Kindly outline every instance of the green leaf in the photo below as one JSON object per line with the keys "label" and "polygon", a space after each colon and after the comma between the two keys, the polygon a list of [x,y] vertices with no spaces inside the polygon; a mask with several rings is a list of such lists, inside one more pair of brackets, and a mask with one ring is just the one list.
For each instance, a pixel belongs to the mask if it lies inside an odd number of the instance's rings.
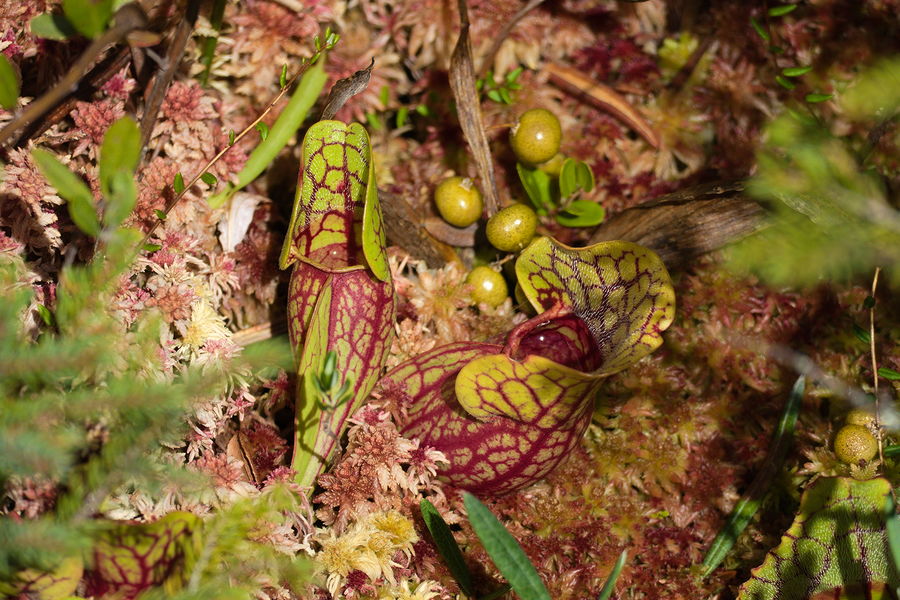
{"label": "green leaf", "polygon": [[218,180],[215,175],[207,171],[202,174],[200,178],[203,182],[211,186],[215,186]]}
{"label": "green leaf", "polygon": [[43,13],[31,19],[30,24],[31,33],[41,38],[59,41],[67,39],[75,35],[77,32],[71,22],[62,14],[48,13]]}
{"label": "green leaf", "polygon": [[776,82],[783,87],[789,90],[792,90],[796,88],[796,84],[795,84],[781,75],[777,75],[775,78]]}
{"label": "green leaf", "polygon": [[370,111],[365,114],[367,122],[372,129],[379,130],[383,129],[384,125],[379,115],[372,111]]}
{"label": "green leaf", "polygon": [[104,196],[110,195],[110,180],[120,172],[125,172],[131,177],[137,166],[140,159],[141,149],[141,136],[139,128],[133,119],[128,116],[124,116],[113,123],[106,131],[102,144],[98,163],[100,183]]}
{"label": "green leaf", "polygon": [[179,171],[175,176],[173,182],[173,189],[177,196],[184,192],[185,185],[184,180],[182,175]]}
{"label": "green leaf", "polygon": [[96,37],[104,31],[113,14],[113,0],[63,0],[63,10],[65,15],[79,33],[90,38]]}
{"label": "green leaf", "polygon": [[536,570],[515,539],[497,519],[486,506],[470,493],[464,491],[463,496],[468,516],[473,529],[500,572],[510,584],[513,590],[523,600],[550,600],[550,596]]}
{"label": "green leaf", "polygon": [[627,560],[627,550],[623,550],[604,584],[598,596],[597,600],[608,600],[614,590],[616,582]]}
{"label": "green leaf", "polygon": [[504,104],[512,104],[512,99],[509,92],[508,88],[500,88],[499,91],[501,99]]}
{"label": "green leaf", "polygon": [[546,173],[538,169],[533,169],[517,163],[516,167],[521,182],[529,199],[539,214],[547,214],[547,210],[554,205],[551,189],[551,177]]}
{"label": "green leaf", "polygon": [[265,122],[260,122],[256,124],[255,129],[259,132],[261,140],[265,141],[268,136],[269,132],[269,127]]}
{"label": "green leaf", "polygon": [[0,53],[0,106],[8,110],[15,108],[20,92],[20,83],[15,69],[4,54]]}
{"label": "green leaf", "polygon": [[472,598],[476,597],[470,571],[466,565],[461,551],[448,526],[432,503],[426,499],[420,501],[420,508],[423,519],[436,546],[451,574],[465,595]]}
{"label": "green leaf", "polygon": [[146,243],[148,244],[144,244],[143,249],[144,250],[148,252],[155,252],[161,249],[163,247],[159,244],[151,243]]}
{"label": "green leaf", "polygon": [[870,337],[869,332],[855,323],[853,323],[853,331],[855,336],[861,341],[866,344],[870,344]]}
{"label": "green leaf", "polygon": [[798,77],[803,75],[807,73],[814,68],[811,66],[802,66],[800,67],[795,67],[785,68],[781,71],[783,75],[789,77]]}
{"label": "green leaf", "polygon": [[287,68],[287,64],[283,64],[279,78],[279,87],[284,88],[287,84],[287,75],[288,71]]}
{"label": "green leaf", "polygon": [[751,17],[750,22],[752,27],[761,38],[768,43],[771,41],[771,36],[754,17]]}
{"label": "green leaf", "polygon": [[165,221],[167,217],[167,214],[162,210],[156,209],[154,212],[156,217],[161,221]]}
{"label": "green leaf", "polygon": [[556,219],[559,224],[568,227],[589,227],[594,226],[602,222],[605,217],[605,209],[598,204],[590,201],[582,200],[575,200],[568,205],[565,210],[556,215]]}
{"label": "green leaf", "polygon": [[516,82],[523,71],[523,67],[520,66],[515,69],[506,75],[506,83],[511,84]]}
{"label": "green leaf", "polygon": [[894,370],[884,367],[880,367],[877,371],[878,375],[883,378],[893,381],[900,381],[900,373]]}
{"label": "green leaf", "polygon": [[567,198],[571,196],[580,189],[589,192],[594,188],[595,182],[592,171],[588,165],[581,161],[571,158],[567,158],[562,165],[559,178],[560,194],[562,198]]}
{"label": "green leaf", "polygon": [[402,128],[406,123],[408,118],[409,112],[409,108],[404,106],[399,109],[397,113],[395,123],[397,128]]}
{"label": "green leaf", "polygon": [[489,91],[488,90],[487,95],[489,99],[497,103],[503,103],[503,100],[501,96],[499,90],[493,89]]}
{"label": "green leaf", "polygon": [[812,93],[805,96],[805,101],[809,103],[819,103],[824,102],[832,98],[834,94],[816,93]]}
{"label": "green leaf", "polygon": [[70,215],[76,226],[83,232],[94,237],[98,236],[100,232],[100,225],[95,209],[92,195],[89,189],[80,178],[73,173],[63,164],[50,153],[40,148],[34,148],[32,154],[41,171],[60,196],[67,201]]}
{"label": "green leaf", "polygon": [[106,197],[107,205],[103,217],[104,225],[108,228],[115,228],[130,215],[136,203],[137,197],[137,185],[132,173],[121,168],[113,174],[109,183],[110,191]]}
{"label": "green leaf", "polygon": [[896,507],[891,497],[892,496],[888,496],[885,508],[885,527],[889,549],[889,555],[895,572],[900,572],[900,516],[896,512]]}
{"label": "green leaf", "polygon": [[53,327],[55,320],[52,313],[45,305],[41,304],[37,304],[36,309],[38,313],[45,325],[49,327]]}
{"label": "green leaf", "polygon": [[793,4],[787,5],[782,5],[770,8],[768,11],[768,15],[772,17],[780,17],[790,13],[794,11],[799,5]]}
{"label": "green leaf", "polygon": [[791,444],[805,389],[805,379],[802,375],[795,382],[772,440],[767,458],[763,468],[759,471],[751,485],[735,506],[731,513],[727,522],[712,543],[702,563],[704,567],[703,577],[708,576],[720,565],[758,509],[776,474],[781,468]]}
{"label": "green leaf", "polygon": [[229,146],[233,146],[235,142],[236,138],[236,135],[233,129],[229,129],[228,140],[228,144]]}

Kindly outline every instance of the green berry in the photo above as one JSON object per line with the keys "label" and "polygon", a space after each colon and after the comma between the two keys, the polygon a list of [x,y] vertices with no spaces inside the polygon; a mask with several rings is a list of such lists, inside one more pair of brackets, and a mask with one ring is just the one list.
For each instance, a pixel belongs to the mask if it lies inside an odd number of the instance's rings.
{"label": "green berry", "polygon": [[508,296],[508,290],[507,285],[502,275],[490,267],[484,266],[480,266],[473,269],[466,278],[466,283],[470,284],[474,287],[471,295],[473,300],[477,303],[485,303],[495,308],[501,304]]}
{"label": "green berry", "polygon": [[558,152],[550,159],[537,166],[542,171],[554,177],[560,177],[562,166],[567,157],[563,154]]}
{"label": "green berry", "polygon": [[857,464],[861,461],[870,461],[877,454],[878,446],[876,438],[867,428],[861,425],[849,424],[844,426],[837,432],[834,442],[834,450],[838,459],[849,464]]}
{"label": "green berry", "polygon": [[862,409],[854,409],[849,411],[845,417],[845,423],[848,424],[864,426],[875,423],[875,418],[872,412]]}
{"label": "green berry", "polygon": [[537,217],[533,209],[521,203],[517,203],[501,210],[488,220],[486,228],[487,239],[496,249],[507,252],[518,251],[528,245],[535,233],[537,224]]}
{"label": "green berry", "polygon": [[511,130],[511,146],[518,159],[524,164],[535,165],[550,160],[558,153],[561,141],[561,127],[558,119],[553,113],[545,109],[531,109],[522,114]]}
{"label": "green berry", "polygon": [[458,227],[467,227],[477,221],[481,217],[483,209],[482,195],[469,178],[455,176],[444,179],[437,187],[435,191],[435,202],[439,213],[444,220],[451,225]]}

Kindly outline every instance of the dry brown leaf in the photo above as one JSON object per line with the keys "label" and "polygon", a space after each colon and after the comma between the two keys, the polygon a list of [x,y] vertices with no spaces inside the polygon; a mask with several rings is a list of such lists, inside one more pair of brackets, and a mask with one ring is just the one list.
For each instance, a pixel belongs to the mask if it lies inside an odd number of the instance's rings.
{"label": "dry brown leaf", "polygon": [[495,180],[491,154],[483,123],[473,61],[471,42],[469,35],[469,20],[465,0],[459,0],[459,9],[462,28],[451,58],[449,78],[452,91],[456,102],[458,116],[463,133],[469,145],[479,173],[483,189],[486,212],[489,217],[497,212],[499,205],[498,193]]}
{"label": "dry brown leaf", "polygon": [[642,115],[619,94],[611,88],[587,77],[577,70],[561,65],[552,63],[547,65],[546,69],[550,76],[550,81],[565,91],[582,96],[595,106],[610,113],[639,134],[654,148],[659,148],[660,144],[659,137]]}

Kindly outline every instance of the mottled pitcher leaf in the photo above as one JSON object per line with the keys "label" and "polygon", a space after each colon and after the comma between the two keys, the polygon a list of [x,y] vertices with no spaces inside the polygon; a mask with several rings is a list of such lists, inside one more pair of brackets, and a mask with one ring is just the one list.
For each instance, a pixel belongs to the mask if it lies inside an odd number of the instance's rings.
{"label": "mottled pitcher leaf", "polygon": [[[395,301],[385,247],[386,243],[368,134],[362,126],[334,121],[322,121],[311,126],[304,139],[301,175],[288,233],[280,259],[281,268],[293,265],[288,294],[288,326],[300,376],[296,404],[296,430],[292,467],[297,473],[296,482],[310,486],[339,442],[349,417],[361,406],[383,369],[393,332]],[[321,362],[329,351],[336,353],[336,369],[350,389],[350,395],[341,402],[321,398],[322,393],[311,384],[311,377],[321,369]]]}
{"label": "mottled pitcher leaf", "polygon": [[516,263],[518,281],[530,303],[540,312],[559,304],[571,307],[574,313],[586,323],[603,355],[603,362],[594,374],[611,374],[628,367],[657,348],[662,342],[661,332],[671,324],[675,310],[674,293],[666,267],[655,253],[639,245],[623,241],[603,242],[584,248],[571,248],[546,237],[541,237],[532,242],[521,254]]}
{"label": "mottled pitcher leaf", "polygon": [[803,495],[799,512],[778,547],[768,553],[762,565],[751,571],[751,578],[740,588],[738,600],[748,600],[832,598],[876,598],[879,590],[898,588],[900,578],[890,558],[885,525],[884,511],[891,485],[884,477],[861,482],[850,478],[819,478]]}
{"label": "mottled pitcher leaf", "polygon": [[167,591],[174,591],[182,588],[191,569],[196,561],[201,544],[199,531],[202,525],[201,519],[192,513],[180,511],[171,513],[152,523],[128,523],[116,525],[102,535],[95,545],[93,566],[86,578],[89,595],[102,596],[110,593],[116,598],[129,599],[152,587],[161,586]]}
{"label": "mottled pitcher leaf", "polygon": [[52,572],[44,572],[34,569],[28,569],[18,572],[12,581],[0,581],[0,596],[15,598],[33,598],[37,600],[62,600],[74,595],[83,574],[83,562],[79,557],[66,558]]}

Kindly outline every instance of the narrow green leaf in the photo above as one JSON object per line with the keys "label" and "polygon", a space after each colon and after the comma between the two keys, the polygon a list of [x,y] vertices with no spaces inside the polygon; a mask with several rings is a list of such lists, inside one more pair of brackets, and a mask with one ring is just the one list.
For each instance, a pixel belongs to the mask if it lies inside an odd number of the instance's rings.
{"label": "narrow green leaf", "polygon": [[380,117],[374,111],[370,111],[365,114],[367,122],[372,129],[379,130],[383,129],[384,127],[383,123]]}
{"label": "narrow green leaf", "polygon": [[155,252],[161,249],[163,247],[159,244],[151,243],[146,243],[148,244],[144,244],[143,249],[148,252]]}
{"label": "narrow green leaf", "polygon": [[409,109],[404,106],[399,109],[397,113],[395,122],[397,128],[402,128],[406,124],[408,117],[409,113]]}
{"label": "narrow green leaf", "polygon": [[755,18],[751,16],[750,22],[752,27],[761,38],[768,43],[771,41],[771,36]]}
{"label": "narrow green leaf", "polygon": [[777,75],[775,78],[776,82],[783,87],[789,90],[792,90],[796,88],[796,84],[795,84],[781,75]]}
{"label": "narrow green leaf", "polygon": [[233,183],[224,186],[222,190],[208,197],[209,207],[216,208],[221,206],[237,191],[249,184],[271,165],[279,151],[286,145],[305,119],[308,111],[315,102],[327,79],[321,60],[303,74],[290,99],[272,127],[269,135],[253,150]]}
{"label": "narrow green leaf", "polygon": [[104,196],[109,195],[111,178],[121,170],[132,175],[138,164],[141,152],[141,137],[139,128],[133,119],[126,115],[113,123],[106,131],[102,144],[98,163],[100,183]]}
{"label": "narrow green leaf", "polygon": [[805,96],[805,101],[809,103],[819,103],[824,102],[832,98],[834,94],[816,93],[812,93]]}
{"label": "narrow green leaf", "polygon": [[40,148],[34,148],[31,153],[43,174],[63,199],[67,201],[70,215],[76,226],[85,233],[94,237],[98,236],[100,232],[100,225],[95,209],[92,195],[89,189],[80,178],[73,173],[62,163],[50,153]]}
{"label": "narrow green leaf", "polygon": [[781,468],[791,444],[805,389],[805,377],[801,376],[796,381],[790,394],[783,413],[772,439],[768,455],[762,469],[758,472],[751,485],[733,509],[726,524],[713,541],[702,563],[705,568],[702,576],[706,577],[720,565],[758,509],[775,476]]}
{"label": "narrow green leaf", "polygon": [[892,369],[884,367],[880,367],[877,371],[878,375],[883,378],[893,381],[900,381],[900,373]]}
{"label": "narrow green leaf", "polygon": [[523,600],[550,600],[550,596],[534,567],[516,540],[497,519],[486,506],[470,493],[464,491],[463,498],[471,525],[498,569],[510,584],[513,590]]}
{"label": "narrow green leaf", "polygon": [[606,580],[598,596],[597,600],[608,600],[613,592],[615,587],[615,584],[627,560],[627,550],[623,550]]}
{"label": "narrow green leaf", "polygon": [[605,209],[600,205],[590,201],[584,200],[575,200],[568,205],[565,210],[556,215],[557,222],[566,227],[591,227],[597,225],[603,221],[605,217]]}
{"label": "narrow green leaf", "polygon": [[167,214],[162,210],[156,209],[154,212],[156,217],[161,221],[165,221],[167,217]]}
{"label": "narrow green leaf", "polygon": [[861,327],[855,323],[853,323],[853,332],[856,337],[861,341],[866,344],[870,344],[870,337],[869,332]]}
{"label": "narrow green leaf", "polygon": [[525,166],[518,162],[516,166],[521,182],[529,199],[539,214],[547,214],[548,209],[554,205],[551,187],[551,177],[546,173],[538,169],[532,169]]}
{"label": "narrow green leaf", "polygon": [[461,551],[448,526],[432,503],[426,499],[420,501],[420,508],[423,519],[435,544],[445,563],[462,591],[466,596],[474,598],[475,593],[471,575],[466,565]]}
{"label": "narrow green leaf", "polygon": [[236,140],[236,135],[233,129],[229,129],[228,140],[228,144],[229,146],[233,146]]}
{"label": "narrow green leaf", "polygon": [[173,185],[173,189],[176,195],[179,195],[183,193],[185,185],[184,180],[182,175],[179,171],[174,178]]}
{"label": "narrow green leaf", "polygon": [[288,73],[287,64],[283,64],[279,78],[279,87],[284,88],[287,84],[287,75]]}
{"label": "narrow green leaf", "polygon": [[883,447],[883,454],[885,457],[892,458],[900,455],[900,445],[891,445]]}
{"label": "narrow green leaf", "polygon": [[507,105],[512,104],[512,99],[509,92],[508,88],[500,88],[499,91],[502,102]]}
{"label": "narrow green leaf", "polygon": [[515,83],[523,71],[523,67],[520,66],[515,69],[506,75],[506,82],[509,84]]}
{"label": "narrow green leaf", "polygon": [[96,37],[104,31],[113,14],[113,0],[63,0],[63,10],[66,17],[72,24],[78,32],[87,37],[92,38]]}
{"label": "narrow green leaf", "polygon": [[380,91],[379,100],[383,111],[386,108],[390,98],[390,91],[387,85],[383,85]]}
{"label": "narrow green leaf", "polygon": [[798,77],[803,75],[807,73],[814,68],[811,66],[802,66],[800,67],[795,67],[785,68],[781,71],[783,75],[789,77]]}
{"label": "narrow green leaf", "polygon": [[768,15],[772,17],[780,17],[790,13],[794,11],[799,5],[793,4],[787,5],[782,5],[770,8],[768,11]]}
{"label": "narrow green leaf", "polygon": [[265,141],[269,134],[269,127],[265,122],[260,122],[256,124],[255,129],[259,132],[261,140]]}
{"label": "narrow green leaf", "polygon": [[215,186],[218,180],[215,175],[207,171],[202,174],[200,178],[203,182],[211,186]]}
{"label": "narrow green leaf", "polygon": [[30,24],[31,33],[41,38],[61,41],[74,36],[77,32],[73,25],[62,14],[44,13],[31,19]]}
{"label": "narrow green leaf", "polygon": [[4,54],[0,53],[0,106],[8,110],[15,108],[20,92],[20,83],[15,69]]}
{"label": "narrow green leaf", "polygon": [[52,313],[45,305],[41,304],[37,304],[36,309],[38,313],[45,325],[49,327],[53,327],[55,320]]}
{"label": "narrow green leaf", "polygon": [[431,112],[427,105],[423,104],[419,104],[415,109],[416,112],[422,116],[427,117],[431,115]]}
{"label": "narrow green leaf", "polygon": [[502,597],[506,594],[511,590],[511,586],[509,584],[505,584],[492,592],[479,597],[478,596],[478,600],[495,600]]}
{"label": "narrow green leaf", "polygon": [[132,173],[121,168],[114,173],[110,181],[110,193],[106,196],[107,204],[103,217],[104,225],[108,228],[115,228],[130,215],[136,203],[137,197],[137,185]]}
{"label": "narrow green leaf", "polygon": [[489,99],[497,103],[503,103],[502,98],[499,91],[495,89],[493,89],[489,91],[488,90],[487,95]]}

